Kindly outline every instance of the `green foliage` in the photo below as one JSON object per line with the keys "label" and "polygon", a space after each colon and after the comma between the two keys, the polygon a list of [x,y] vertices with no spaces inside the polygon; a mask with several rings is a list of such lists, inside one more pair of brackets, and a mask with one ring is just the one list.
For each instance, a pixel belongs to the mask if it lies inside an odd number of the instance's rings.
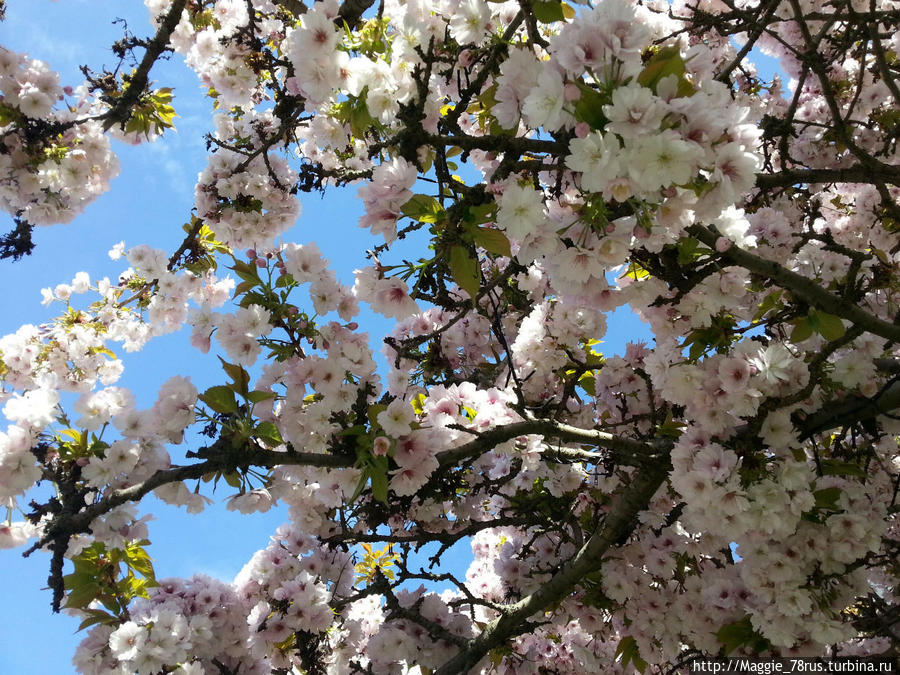
{"label": "green foliage", "polygon": [[682,348],[689,347],[688,360],[695,363],[712,348],[719,353],[726,353],[737,337],[734,332],[736,327],[735,319],[729,315],[717,315],[712,318],[710,326],[693,330],[685,338]]}
{"label": "green foliage", "polygon": [[611,103],[611,96],[608,90],[599,91],[580,81],[576,83],[580,91],[580,97],[574,106],[574,116],[577,121],[587,123],[593,131],[603,129],[609,121],[603,112],[603,106]]}
{"label": "green foliage", "polygon": [[422,194],[416,194],[400,207],[402,214],[420,222],[431,223],[436,223],[444,215],[444,209],[434,197]]}
{"label": "green foliage", "polygon": [[845,328],[840,318],[834,315],[814,309],[810,309],[808,315],[794,320],[790,322],[794,327],[790,336],[790,340],[795,343],[800,343],[811,337],[813,333],[818,333],[828,341],[837,340],[845,334]]}
{"label": "green foliage", "polygon": [[477,295],[480,287],[480,266],[476,257],[466,246],[455,245],[450,248],[449,267],[453,280],[474,299]]}
{"label": "green foliage", "polygon": [[335,104],[332,110],[332,116],[343,124],[349,125],[352,135],[357,138],[365,138],[367,132],[373,127],[377,129],[381,126],[368,110],[366,99],[368,87],[364,87],[359,96],[350,96],[345,100]]}
{"label": "green foliage", "polygon": [[388,477],[389,462],[386,456],[373,454],[369,451],[361,451],[357,465],[361,470],[361,475],[355,491],[350,501],[355,501],[362,493],[367,485],[371,484],[372,495],[377,501],[387,504],[389,482]]}
{"label": "green foliage", "polygon": [[275,447],[284,443],[279,430],[274,423],[267,421],[263,421],[258,424],[254,430],[254,436],[270,447]]}
{"label": "green foliage", "polygon": [[81,432],[73,428],[65,428],[58,432],[55,437],[57,450],[61,459],[65,461],[76,460],[80,458],[103,457],[105,452],[110,446],[101,440],[93,433],[89,434],[86,430]]}
{"label": "green foliage", "polygon": [[0,128],[14,123],[21,122],[23,116],[18,110],[10,106],[0,103]]}
{"label": "green foliage", "polygon": [[723,626],[717,631],[716,636],[718,640],[723,646],[725,656],[740,648],[746,649],[755,654],[761,654],[771,648],[771,643],[753,628],[749,614],[742,619]]}
{"label": "green foliage", "polygon": [[621,660],[622,668],[626,668],[629,664],[633,665],[635,669],[642,673],[644,673],[648,665],[646,661],[641,658],[636,641],[632,636],[625,636],[620,640],[615,653],[615,660]]}
{"label": "green foliage", "polygon": [[229,386],[220,385],[211,387],[202,394],[199,395],[199,399],[215,412],[222,414],[233,414],[238,412],[238,404],[233,390]]}
{"label": "green foliage", "polygon": [[511,257],[511,253],[510,242],[504,233],[497,229],[485,228],[475,228],[473,238],[475,243],[489,253],[501,256]]}
{"label": "green foliage", "polygon": [[[177,115],[172,104],[173,96],[171,88],[163,87],[143,95],[137,103],[133,105],[124,128],[125,132],[143,134],[148,141],[152,131],[153,135],[161,135],[165,130],[170,128],[174,129],[174,119]],[[123,76],[123,83],[120,91],[113,96],[114,101],[127,93],[133,72],[131,76]],[[111,117],[104,122],[105,131],[116,125],[117,121],[115,117]]]}
{"label": "green foliage", "polygon": [[[72,558],[74,571],[64,577],[64,586],[67,592],[65,608],[83,610],[89,615],[79,627],[79,631],[97,623],[117,623],[127,616],[127,606],[136,597],[149,597],[148,589],[157,585],[151,559],[144,548],[150,542],[143,540],[128,543],[124,549],[108,549],[104,543],[96,542]],[[107,611],[88,607],[94,602],[100,603]]]}
{"label": "green foliage", "polygon": [[551,23],[564,20],[573,16],[575,11],[569,6],[562,2],[551,0],[535,0],[531,3],[534,16],[538,21],[545,23]]}
{"label": "green foliage", "polygon": [[691,96],[696,90],[693,84],[686,79],[686,65],[678,46],[661,47],[649,60],[637,78],[638,83],[649,88],[655,93],[661,80],[671,75],[677,77],[677,95],[682,97]]}
{"label": "green foliage", "polygon": [[183,230],[188,234],[199,225],[193,241],[194,249],[184,267],[196,275],[201,275],[208,270],[216,271],[218,265],[215,253],[231,254],[231,248],[217,240],[214,232],[206,224],[200,224],[199,219],[194,216],[191,221],[183,226]]}
{"label": "green foliage", "polygon": [[364,558],[354,566],[357,576],[354,584],[369,584],[374,582],[379,571],[386,578],[392,582],[395,578],[395,573],[393,569],[394,562],[401,558],[393,552],[392,545],[388,543],[382,550],[374,550],[370,544],[364,542],[361,546],[365,552]]}
{"label": "green foliage", "polygon": [[342,46],[348,50],[357,52],[374,60],[380,57],[390,54],[392,37],[387,31],[391,19],[385,17],[375,17],[366,21],[359,29],[354,32],[345,24]]}

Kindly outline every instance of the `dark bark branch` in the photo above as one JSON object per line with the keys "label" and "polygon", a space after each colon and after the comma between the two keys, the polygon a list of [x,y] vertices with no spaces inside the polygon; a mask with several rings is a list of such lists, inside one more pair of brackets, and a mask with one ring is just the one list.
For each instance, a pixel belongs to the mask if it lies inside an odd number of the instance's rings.
{"label": "dark bark branch", "polygon": [[338,14],[338,19],[335,21],[345,22],[352,30],[358,27],[364,13],[374,4],[374,0],[345,0],[341,4]]}
{"label": "dark bark branch", "polygon": [[731,62],[714,78],[719,81],[727,84],[731,73],[738,67],[746,55],[751,51],[769,23],[781,0],[770,0],[769,5],[765,13],[749,36],[746,42]]}
{"label": "dark bark branch", "polygon": [[[900,342],[900,324],[889,322],[881,319],[839,296],[832,294],[815,281],[787,269],[777,263],[757,256],[733,244],[728,250],[721,254],[722,259],[757,274],[790,291],[793,295],[818,309],[845,319],[871,333],[895,342]],[[689,233],[714,250],[718,234],[707,228],[699,225],[695,225],[688,229]]]}
{"label": "dark bark branch", "polygon": [[155,36],[146,46],[144,57],[130,80],[127,89],[115,102],[109,111],[102,116],[107,119],[107,124],[111,126],[117,122],[124,126],[132,114],[131,107],[139,101],[148,85],[149,79],[149,72],[162,53],[167,50],[169,39],[179,22],[187,0],[174,0],[163,20]]}
{"label": "dark bark branch", "polygon": [[574,590],[586,575],[601,568],[604,556],[610,548],[619,544],[628,538],[635,528],[637,514],[646,508],[654,494],[666,478],[669,466],[667,458],[661,458],[655,466],[639,470],[630,483],[617,491],[610,509],[602,523],[576,555],[535,592],[503,610],[500,617],[490,623],[455,656],[435,672],[435,675],[453,675],[467,672],[493,649],[502,645],[525,630],[529,618],[563,599]]}
{"label": "dark bark branch", "polygon": [[[596,430],[579,428],[551,420],[539,419],[531,419],[498,427],[482,433],[475,439],[455,448],[438,453],[437,458],[442,466],[456,464],[465,459],[478,456],[499,444],[519,436],[538,435],[612,450],[618,459],[640,465],[658,461],[665,448],[662,444],[654,445]],[[593,455],[596,461],[603,458],[592,453],[573,451],[570,457],[579,461],[586,461],[586,454]],[[564,456],[569,448],[551,451]]]}
{"label": "dark bark branch", "polygon": [[829,403],[825,408],[811,415],[797,425],[798,429],[801,433],[801,438],[806,439],[820,433],[851,424],[863,422],[884,414],[890,414],[900,408],[900,381],[895,380],[872,398],[855,395]]}
{"label": "dark bark branch", "polygon": [[761,190],[788,187],[801,184],[830,183],[855,183],[870,184],[877,181],[896,185],[900,185],[900,167],[880,164],[876,167],[857,165],[845,168],[827,169],[803,169],[785,170],[774,173],[763,173],[757,174],[756,186]]}

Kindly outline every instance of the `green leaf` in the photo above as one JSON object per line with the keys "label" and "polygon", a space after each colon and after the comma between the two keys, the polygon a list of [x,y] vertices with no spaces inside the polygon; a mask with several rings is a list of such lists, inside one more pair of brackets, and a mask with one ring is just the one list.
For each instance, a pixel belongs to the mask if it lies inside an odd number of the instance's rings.
{"label": "green leaf", "polygon": [[241,366],[237,364],[230,364],[220,357],[219,358],[226,373],[231,379],[233,384],[230,388],[241,395],[246,397],[249,389],[248,387],[250,379],[249,373]]}
{"label": "green leaf", "polygon": [[805,317],[790,322],[794,327],[789,339],[793,343],[798,344],[811,337],[813,330],[809,317]]}
{"label": "green leaf", "polygon": [[88,615],[81,623],[75,632],[77,632],[94,625],[98,624],[115,625],[121,620],[115,616],[102,610],[85,608],[81,611]]}
{"label": "green leaf", "polygon": [[234,488],[238,489],[242,489],[243,483],[240,474],[236,472],[232,472],[228,473],[222,473],[223,477],[228,485]]}
{"label": "green leaf", "polygon": [[716,634],[718,641],[723,645],[725,656],[741,647],[747,646],[755,653],[763,652],[772,645],[754,629],[749,614],[739,621],[724,625]]}
{"label": "green leaf", "polygon": [[283,444],[283,440],[277,427],[274,423],[267,421],[259,423],[255,430],[256,437],[270,447],[274,447]]}
{"label": "green leaf", "polygon": [[378,462],[370,466],[370,472],[372,494],[375,499],[385,504],[387,504],[388,492],[387,462],[385,457],[373,457],[372,460],[386,460],[383,462]]}
{"label": "green leaf", "polygon": [[209,388],[198,398],[214,411],[221,414],[229,414],[238,412],[238,407],[234,391],[229,387],[221,385]]}
{"label": "green leaf", "polygon": [[262,283],[258,275],[256,266],[242,261],[236,260],[234,266],[230,268],[242,279],[245,281],[254,283],[253,286]]}
{"label": "green leaf", "polygon": [[840,318],[834,315],[819,311],[811,310],[810,314],[810,318],[817,332],[822,335],[825,339],[831,341],[839,339],[845,334],[845,328]]}
{"label": "green leaf", "polygon": [[565,14],[562,2],[550,0],[535,0],[531,3],[534,16],[537,20],[543,23],[551,23],[564,20]]}
{"label": "green leaf", "polygon": [[499,230],[487,228],[477,228],[474,234],[474,242],[490,253],[511,258],[510,242],[503,232]]}
{"label": "green leaf", "polygon": [[661,436],[673,438],[678,438],[683,434],[685,423],[674,419],[671,411],[669,411],[665,421],[658,427],[658,434]]}
{"label": "green leaf", "polygon": [[10,124],[18,120],[22,116],[17,110],[5,105],[0,104],[0,127]]}
{"label": "green leaf", "polygon": [[670,75],[676,76],[679,81],[678,93],[683,96],[693,94],[693,87],[684,77],[686,70],[686,65],[677,46],[661,47],[657,53],[652,56],[637,79],[638,83],[656,92],[659,82],[664,78]]}
{"label": "green leaf", "polygon": [[365,435],[366,433],[366,429],[365,425],[359,424],[361,425],[355,425],[339,431],[336,435],[343,437],[349,437]]}
{"label": "green leaf", "polygon": [[480,285],[480,268],[477,260],[467,248],[462,246],[456,245],[451,248],[449,262],[450,271],[454,281],[474,299],[477,295]]}
{"label": "green leaf", "polygon": [[247,292],[253,288],[257,285],[255,281],[243,281],[236,286],[233,296],[235,298]]}
{"label": "green leaf", "polygon": [[424,402],[426,398],[424,394],[419,393],[410,400],[411,405],[414,411],[418,415],[423,414],[424,410]]}
{"label": "green leaf", "polygon": [[296,283],[292,275],[285,273],[280,276],[276,281],[275,286],[277,288],[281,288],[288,287]]}
{"label": "green leaf", "polygon": [[84,583],[79,583],[72,586],[66,598],[65,608],[85,608],[101,594],[101,586],[95,581],[88,581]]}
{"label": "green leaf", "polygon": [[756,313],[753,318],[754,322],[760,321],[768,312],[776,308],[780,309],[785,305],[781,301],[781,297],[784,292],[780,289],[776,289],[768,294],[759,305]]}
{"label": "green leaf", "polygon": [[620,640],[615,653],[615,659],[621,659],[623,670],[629,663],[633,664],[634,668],[642,673],[646,670],[648,664],[640,656],[636,641],[632,636],[626,636]]}
{"label": "green leaf", "polygon": [[492,221],[496,218],[497,206],[496,202],[490,201],[486,203],[470,206],[466,210],[465,223],[469,225],[478,225]]}
{"label": "green leaf", "polygon": [[125,563],[132,569],[138,572],[149,579],[154,579],[155,575],[152,560],[147,552],[141,545],[133,543],[128,545],[126,552]]}
{"label": "green leaf", "polygon": [[263,401],[275,398],[276,394],[274,392],[270,392],[254,390],[247,394],[247,400],[254,404]]}
{"label": "green leaf", "polygon": [[401,213],[406,216],[418,221],[428,223],[435,223],[444,211],[437,199],[428,195],[422,194],[416,194],[400,207]]}
{"label": "green leaf", "polygon": [[815,507],[819,509],[834,511],[839,510],[838,501],[841,495],[841,489],[837,487],[830,487],[813,491],[813,495],[815,502]]}
{"label": "green leaf", "polygon": [[349,124],[353,136],[360,138],[364,137],[369,128],[376,125],[376,121],[369,111],[366,102],[365,97],[361,95],[350,109]]}
{"label": "green leaf", "polygon": [[604,128],[609,121],[604,114],[602,109],[604,105],[610,103],[611,99],[603,95],[596,90],[580,82],[577,83],[581,95],[575,106],[574,115],[577,121],[587,123],[592,129],[596,130]]}
{"label": "green leaf", "polygon": [[352,503],[360,496],[368,483],[370,475],[370,469],[369,465],[363,465],[360,477],[354,492],[349,501]]}
{"label": "green leaf", "polygon": [[382,412],[386,410],[388,406],[385,404],[376,403],[368,406],[367,413],[367,417],[370,425],[374,430],[376,427],[381,428],[377,420],[377,416]]}
{"label": "green leaf", "polygon": [[835,460],[822,460],[821,465],[823,475],[827,475],[848,476],[860,478],[865,478],[868,474],[858,465],[851,462],[843,462]]}
{"label": "green leaf", "polygon": [[60,435],[64,435],[69,437],[77,444],[81,444],[81,434],[78,430],[74,429],[64,429],[58,432]]}

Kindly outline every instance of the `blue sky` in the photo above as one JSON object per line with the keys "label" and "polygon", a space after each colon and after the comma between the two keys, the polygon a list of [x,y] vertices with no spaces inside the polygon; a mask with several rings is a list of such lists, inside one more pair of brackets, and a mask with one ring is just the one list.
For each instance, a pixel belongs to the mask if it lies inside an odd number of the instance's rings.
{"label": "blue sky", "polygon": [[[40,288],[69,282],[78,271],[89,271],[92,280],[107,276],[114,279],[123,268],[122,261],[110,262],[106,251],[123,239],[129,247],[144,242],[171,252],[182,240],[181,226],[190,216],[194,181],[207,162],[203,135],[210,127],[211,100],[204,98],[196,77],[175,58],[156,65],[150,76],[158,85],[174,87],[177,131],[154,143],[134,148],[115,143],[123,169],[111,188],[71,224],[36,229],[34,255],[15,263],[2,261],[0,268],[0,335],[14,331],[22,324],[46,322],[63,309],[60,304],[42,308]],[[8,48],[45,61],[61,74],[61,84],[76,86],[83,80],[77,66],[87,64],[96,70],[117,65],[108,46],[121,37],[121,28],[111,22],[122,17],[136,36],[150,33],[147,12],[141,0],[9,0],[6,21],[0,24],[0,42]],[[282,509],[247,517],[226,511],[220,501],[195,517],[152,499],[143,503],[141,513],[152,512],[150,552],[159,578],[207,573],[229,581],[256,550],[265,546],[270,533],[287,518]],[[40,552],[23,561],[20,550],[0,551],[0,593],[8,616],[0,635],[0,672],[33,675],[63,675],[74,672],[70,658],[83,635],[75,633],[77,619],[50,613],[50,593],[45,589],[50,557]],[[288,241],[316,241],[344,284],[352,283],[352,270],[366,264],[364,251],[375,243],[356,223],[362,209],[353,187],[324,197],[304,195],[303,212],[295,228],[284,237]],[[153,341],[138,354],[124,354],[125,374],[118,384],[133,389],[142,408],[153,404],[158,386],[173,374],[189,375],[200,391],[214,384],[221,371],[213,353],[203,356],[188,345],[188,329]],[[625,342],[646,336],[646,330],[634,316],[622,310],[611,319],[603,350],[607,354],[623,352]],[[369,330],[376,348],[389,323],[368,313],[358,318],[361,328]],[[1,232],[10,230],[13,222],[0,216]],[[184,447],[170,449],[176,462]]]}

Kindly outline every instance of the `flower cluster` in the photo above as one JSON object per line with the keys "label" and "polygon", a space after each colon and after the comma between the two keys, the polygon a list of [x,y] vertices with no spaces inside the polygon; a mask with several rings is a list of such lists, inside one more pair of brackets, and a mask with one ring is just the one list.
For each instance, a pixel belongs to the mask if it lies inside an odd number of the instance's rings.
{"label": "flower cluster", "polygon": [[[115,282],[80,274],[44,292],[45,304],[66,307],[59,318],[0,337],[0,403],[10,426],[0,434],[0,497],[11,515],[0,529],[0,548],[35,542],[53,553],[53,600],[93,625],[75,657],[80,672],[509,673],[668,672],[689,658],[738,654],[774,656],[882,653],[894,638],[889,623],[897,604],[898,322],[896,54],[900,49],[888,1],[850,7],[797,2],[730,9],[719,3],[603,0],[590,7],[555,2],[387,1],[368,14],[363,3],[147,0],[159,43],[184,56],[215,104],[208,165],[198,177],[187,237],[174,256],[146,245],[113,249],[131,265]],[[93,103],[87,87],[69,93],[43,63],[0,50],[0,200],[26,223],[64,222],[104,188],[116,170],[106,136],[130,137],[153,100],[160,128],[166,127],[166,95],[122,91]],[[288,520],[230,584],[199,576],[156,584],[144,549],[150,528],[134,503],[149,492],[194,514],[207,505],[206,482],[226,490],[227,508],[246,514],[285,506]],[[302,193],[350,185],[363,205],[358,225],[380,238],[348,284],[313,241],[291,242]],[[192,347],[220,357],[223,379],[200,392],[185,374],[168,378],[148,410],[119,382],[123,367],[112,348],[129,353],[187,324]],[[746,58],[754,45],[777,57],[792,83],[782,96],[779,75],[766,80]],[[616,323],[626,305],[647,329],[619,349]],[[363,304],[393,322],[373,343],[357,322]],[[45,478],[58,485],[58,497],[23,508],[32,485]],[[473,550],[465,574],[448,563],[451,549]],[[119,562],[129,567],[125,582],[109,581]]]}

